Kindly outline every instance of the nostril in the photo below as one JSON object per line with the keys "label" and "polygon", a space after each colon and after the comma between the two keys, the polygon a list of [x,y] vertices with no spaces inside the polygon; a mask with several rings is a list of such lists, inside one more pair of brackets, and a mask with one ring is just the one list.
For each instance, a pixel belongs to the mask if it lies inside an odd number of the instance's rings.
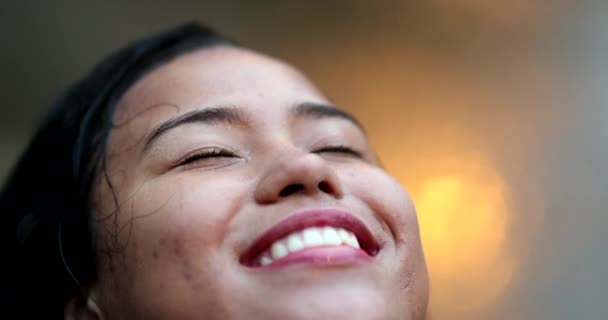
{"label": "nostril", "polygon": [[279,196],[282,197],[286,197],[293,194],[301,191],[304,190],[304,185],[300,184],[292,184],[285,187],[280,191]]}
{"label": "nostril", "polygon": [[[304,184],[291,184],[284,187],[279,193],[279,197],[286,197],[302,192],[307,191],[307,186]],[[319,190],[324,193],[333,194],[335,191],[331,184],[325,181],[323,181],[318,183],[315,190]],[[308,191],[312,192],[316,192],[312,188]]]}
{"label": "nostril", "polygon": [[325,182],[327,181],[323,181],[318,184],[318,189],[328,194],[333,193],[333,190],[329,183]]}

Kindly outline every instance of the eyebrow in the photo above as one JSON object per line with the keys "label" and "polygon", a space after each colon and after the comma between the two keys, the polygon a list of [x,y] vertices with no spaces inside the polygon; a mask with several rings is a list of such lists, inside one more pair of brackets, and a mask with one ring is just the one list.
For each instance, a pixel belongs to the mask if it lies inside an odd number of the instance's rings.
{"label": "eyebrow", "polygon": [[145,140],[144,149],[142,150],[146,151],[154,141],[158,139],[161,135],[172,129],[185,124],[194,123],[200,123],[214,125],[228,124],[231,125],[243,125],[247,123],[246,119],[238,109],[234,107],[214,107],[191,111],[172,119],[171,119],[161,124],[151,131]]}
{"label": "eyebrow", "polygon": [[358,122],[354,116],[334,106],[314,103],[302,103],[297,105],[293,108],[291,112],[293,116],[298,117],[308,117],[316,119],[332,118],[336,118],[346,120],[350,122],[359,128],[365,135],[365,130],[363,126]]}
{"label": "eyebrow", "polygon": [[[245,126],[248,122],[246,118],[238,108],[229,106],[227,107],[216,107],[200,109],[191,111],[177,117],[167,120],[152,130],[145,140],[143,151],[148,150],[154,141],[170,130],[182,125],[192,123],[199,123],[213,125],[219,125],[223,124],[232,125],[241,125]],[[363,126],[350,114],[344,111],[340,110],[334,106],[308,102],[298,104],[290,110],[290,115],[295,118],[302,117],[307,117],[315,119],[337,118],[349,121],[360,129],[365,133]]]}

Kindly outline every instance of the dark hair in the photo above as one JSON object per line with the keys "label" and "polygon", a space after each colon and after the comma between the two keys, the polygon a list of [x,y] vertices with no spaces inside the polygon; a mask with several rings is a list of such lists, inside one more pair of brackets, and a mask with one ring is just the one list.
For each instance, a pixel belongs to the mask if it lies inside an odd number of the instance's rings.
{"label": "dark hair", "polygon": [[2,302],[22,318],[62,318],[66,302],[76,294],[82,294],[81,285],[90,284],[96,278],[96,260],[94,231],[91,227],[91,191],[95,180],[105,173],[105,155],[106,141],[112,125],[112,117],[116,103],[132,84],[153,68],[179,55],[199,48],[232,43],[206,27],[192,22],[134,42],[104,59],[86,76],[72,87],[56,101],[6,182],[0,195],[1,233],[4,257],[3,261]]}

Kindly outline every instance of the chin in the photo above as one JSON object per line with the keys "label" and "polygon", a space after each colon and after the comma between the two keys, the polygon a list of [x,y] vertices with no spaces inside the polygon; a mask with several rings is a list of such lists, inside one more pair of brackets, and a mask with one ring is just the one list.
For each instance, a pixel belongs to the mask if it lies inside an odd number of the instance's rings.
{"label": "chin", "polygon": [[[413,319],[418,320],[423,318],[413,318],[410,306],[410,301],[406,292],[395,292],[394,288],[380,288],[370,279],[353,279],[349,281],[338,276],[337,280],[333,281],[327,277],[327,270],[320,271],[317,277],[327,282],[326,285],[316,282],[304,281],[300,283],[300,287],[280,290],[265,290],[254,296],[244,294],[238,298],[242,303],[233,304],[236,308],[231,313],[230,319],[291,319],[295,320],[306,319],[339,319],[352,320],[357,319],[366,320]],[[315,270],[307,270],[310,277],[315,277]]]}

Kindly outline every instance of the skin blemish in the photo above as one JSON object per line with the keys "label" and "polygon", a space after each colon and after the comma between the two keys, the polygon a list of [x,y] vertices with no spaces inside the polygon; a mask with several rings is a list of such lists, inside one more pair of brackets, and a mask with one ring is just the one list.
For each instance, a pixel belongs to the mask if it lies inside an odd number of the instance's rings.
{"label": "skin blemish", "polygon": [[172,241],[173,246],[172,250],[178,261],[180,261],[182,266],[182,275],[186,281],[190,281],[193,276],[192,265],[188,259],[188,255],[184,247],[183,241],[178,238],[174,238]]}
{"label": "skin blemish", "polygon": [[181,243],[181,241],[177,239],[173,239],[173,251],[175,255],[178,259],[183,259],[184,254],[183,253],[183,249]]}

